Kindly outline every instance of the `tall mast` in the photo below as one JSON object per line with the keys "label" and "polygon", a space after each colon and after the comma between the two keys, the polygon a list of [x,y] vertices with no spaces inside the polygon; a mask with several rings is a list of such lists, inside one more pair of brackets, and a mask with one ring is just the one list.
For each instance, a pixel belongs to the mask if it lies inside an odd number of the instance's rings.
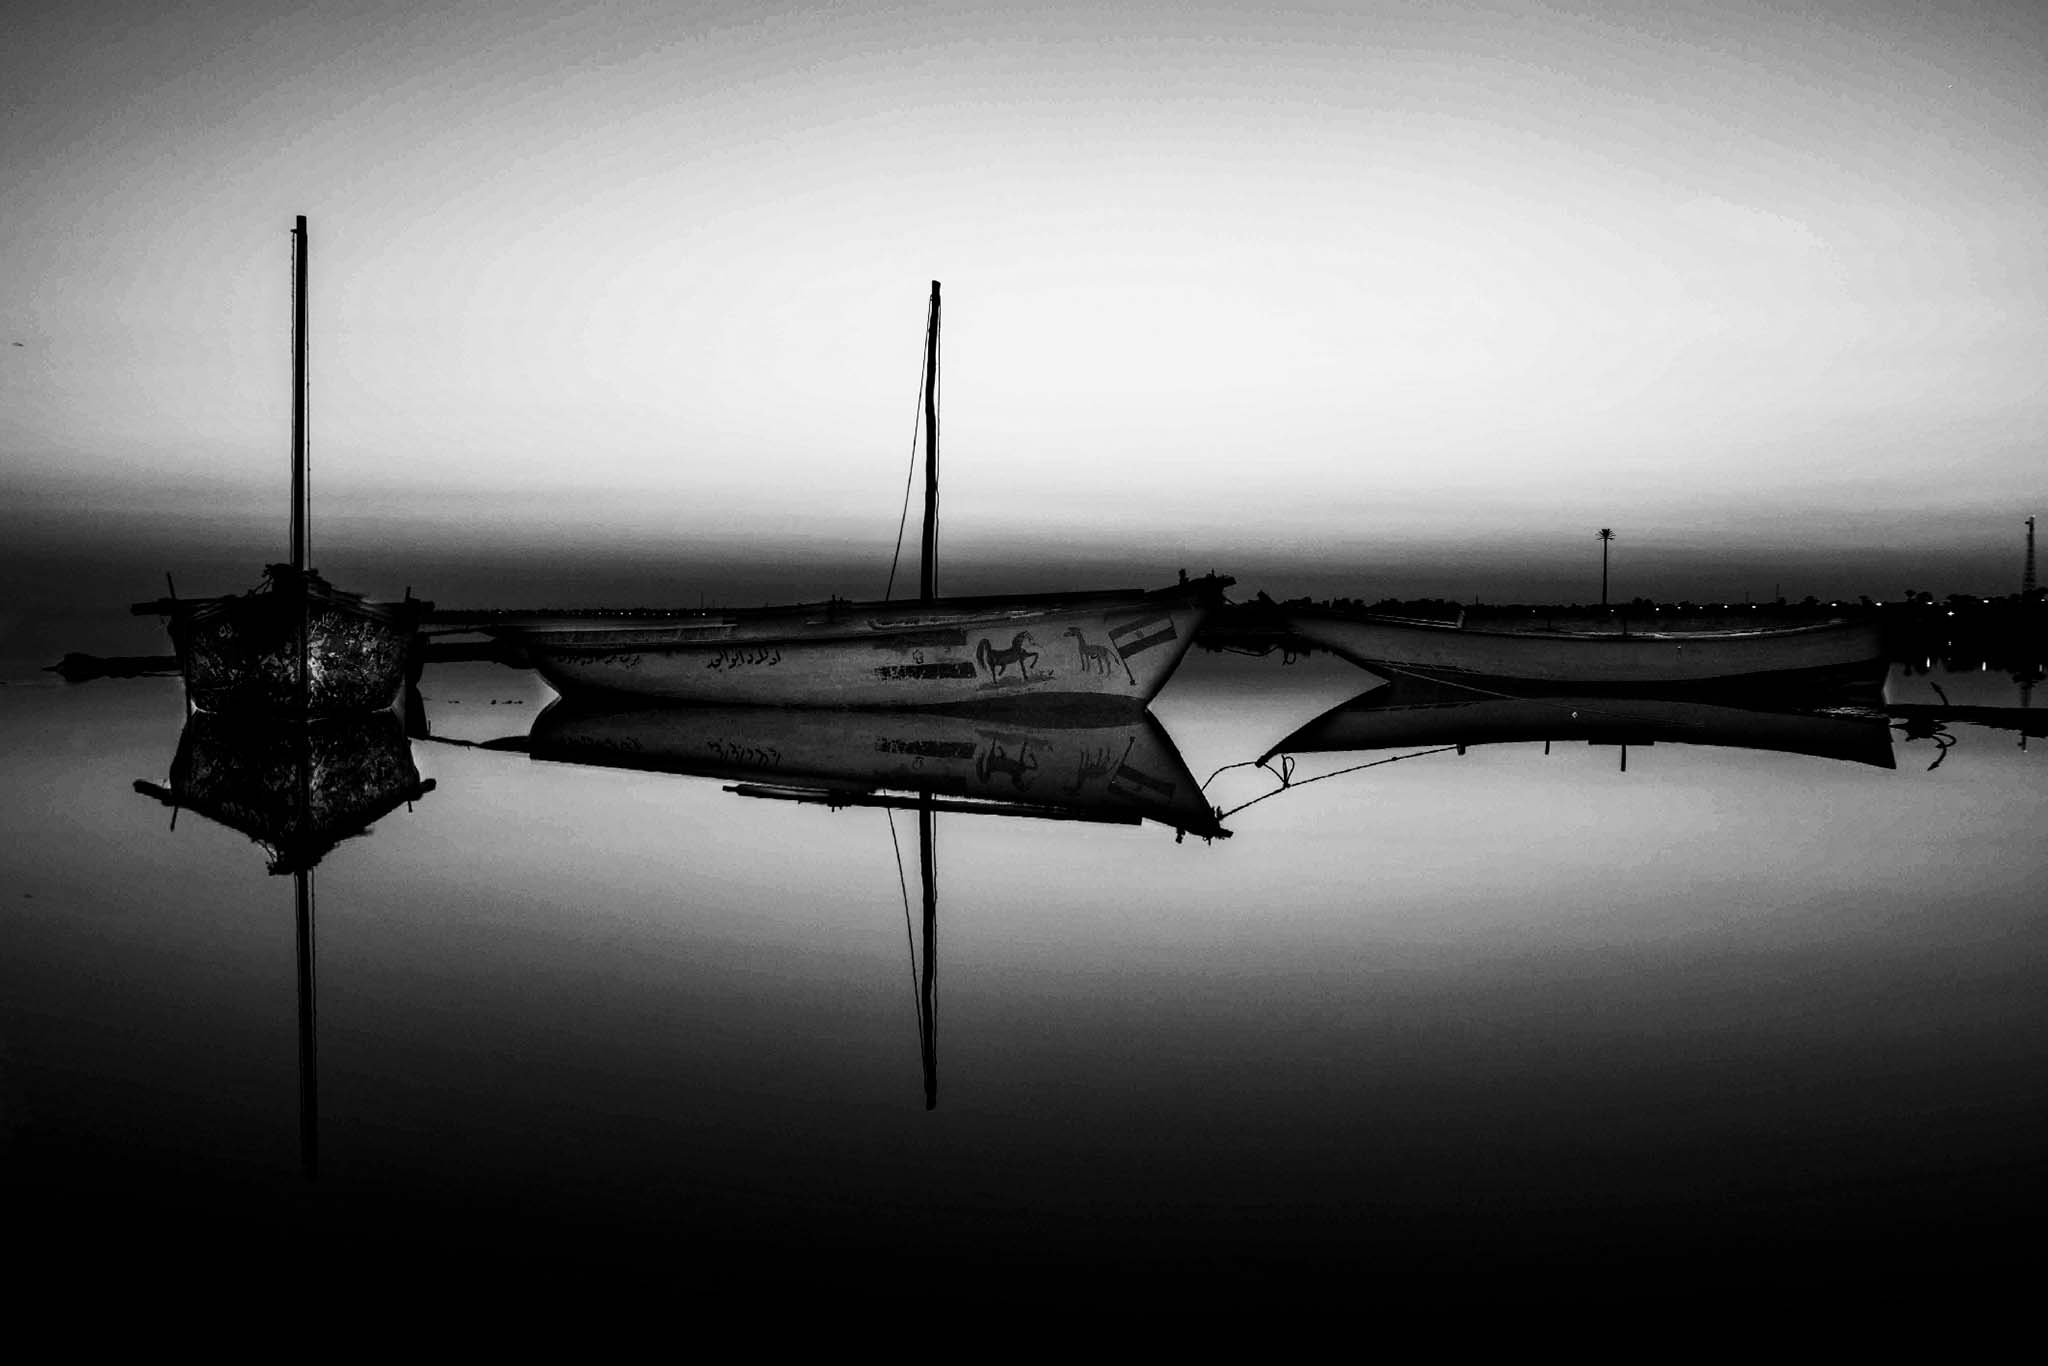
{"label": "tall mast", "polygon": [[2026,521],[2027,539],[2021,592],[2023,596],[2031,595],[2035,589],[2037,582],[2035,556],[2035,517],[2029,516]]}
{"label": "tall mast", "polygon": [[925,365],[924,415],[926,432],[926,481],[921,562],[920,597],[928,602],[937,596],[938,423],[940,282],[932,281]]}
{"label": "tall mast", "polygon": [[298,215],[294,233],[294,292],[292,475],[291,531],[291,561],[294,571],[302,575],[307,567],[307,412],[307,221],[305,215]]}

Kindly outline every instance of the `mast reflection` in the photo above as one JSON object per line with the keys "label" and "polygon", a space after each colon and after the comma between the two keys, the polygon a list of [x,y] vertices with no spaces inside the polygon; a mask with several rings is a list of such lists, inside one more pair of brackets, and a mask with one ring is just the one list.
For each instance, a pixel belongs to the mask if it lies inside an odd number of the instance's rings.
{"label": "mast reflection", "polygon": [[1229,837],[1164,728],[1148,711],[1107,723],[1054,713],[1011,712],[999,717],[924,712],[758,708],[603,707],[557,701],[538,717],[524,747],[535,760],[679,774],[720,780],[735,796],[841,807],[878,807],[917,813],[922,932],[913,934],[913,971],[926,1109],[937,1105],[938,817],[940,813],[1130,825],[1152,822],[1207,840]]}
{"label": "mast reflection", "polygon": [[154,798],[177,813],[190,810],[247,836],[265,851],[270,875],[290,875],[294,882],[301,1158],[305,1177],[315,1180],[319,1170],[315,890],[314,867],[341,842],[364,834],[376,820],[434,789],[434,780],[420,778],[400,716],[390,711],[320,720],[239,718],[196,711],[188,715],[166,785],[137,779],[133,790]]}

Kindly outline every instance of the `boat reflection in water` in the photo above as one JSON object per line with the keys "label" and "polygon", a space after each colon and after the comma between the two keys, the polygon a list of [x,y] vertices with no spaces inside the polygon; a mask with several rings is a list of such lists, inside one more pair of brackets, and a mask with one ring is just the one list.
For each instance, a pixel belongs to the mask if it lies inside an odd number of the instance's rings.
{"label": "boat reflection in water", "polygon": [[181,811],[192,811],[243,833],[265,849],[272,874],[308,872],[341,841],[364,833],[378,818],[433,789],[433,781],[421,779],[397,712],[388,711],[311,721],[241,719],[198,711],[188,716],[166,786],[137,780],[135,789]]}
{"label": "boat reflection in water", "polygon": [[1624,770],[1627,746],[1672,743],[1800,754],[1888,769],[1894,767],[1891,725],[1885,713],[1867,706],[1801,706],[1810,699],[1796,692],[1774,696],[1745,693],[1735,697],[1582,695],[1569,692],[1501,696],[1462,686],[1403,680],[1375,688],[1314,719],[1272,747],[1260,762],[1282,755],[1444,747],[1462,752],[1472,745],[1524,742],[1582,742],[1619,747]]}
{"label": "boat reflection in water", "polygon": [[2015,674],[2021,705],[2016,707],[1950,704],[1937,684],[1932,689],[1943,700],[1938,704],[1891,704],[1886,708],[1903,741],[1930,740],[1937,749],[1929,769],[1939,766],[1959,739],[1951,727],[1961,725],[2018,734],[2017,747],[2025,751],[2029,739],[2048,738],[2048,712],[2033,710],[2030,701],[2035,679],[2028,673]]}
{"label": "boat reflection in water", "polygon": [[434,781],[420,778],[399,714],[387,711],[324,720],[240,719],[200,711],[189,714],[171,767],[169,786],[138,779],[133,787],[176,812],[191,811],[242,833],[266,850],[270,874],[293,876],[296,923],[302,1162],[308,1179],[318,1175],[317,1033],[314,926],[314,866],[342,841],[364,834],[377,819],[433,790]]}
{"label": "boat reflection in water", "polygon": [[1061,713],[1006,713],[1000,718],[936,712],[719,707],[607,709],[558,701],[537,718],[526,747],[534,759],[678,773],[730,781],[741,795],[819,802],[835,806],[876,805],[1124,824],[1151,820],[1205,838],[1227,836],[1168,735],[1148,710],[1107,724],[1078,722]]}
{"label": "boat reflection in water", "polygon": [[1112,723],[1079,723],[1068,713],[1006,713],[999,719],[945,713],[716,707],[608,709],[558,701],[539,716],[523,748],[536,760],[675,773],[725,781],[734,795],[845,807],[900,809],[917,813],[922,904],[921,962],[914,963],[926,1109],[936,1107],[937,816],[940,812],[1130,825],[1151,821],[1207,840],[1229,836],[1164,729],[1148,710]]}

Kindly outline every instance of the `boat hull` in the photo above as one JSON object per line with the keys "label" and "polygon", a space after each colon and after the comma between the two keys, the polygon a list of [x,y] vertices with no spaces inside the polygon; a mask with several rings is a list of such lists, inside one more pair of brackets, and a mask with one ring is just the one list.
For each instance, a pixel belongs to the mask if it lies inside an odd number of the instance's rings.
{"label": "boat hull", "polygon": [[831,603],[739,613],[678,614],[655,619],[551,618],[493,631],[516,640],[541,675],[564,696],[613,696],[695,704],[808,707],[992,709],[1059,706],[1120,710],[1143,708],[1180,663],[1221,584],[1206,582],[1177,589],[906,603]]}
{"label": "boat hull", "polygon": [[1680,686],[1721,688],[1757,685],[1869,684],[1883,681],[1885,666],[1883,637],[1878,627],[1867,623],[1839,622],[1776,630],[1707,633],[1551,633],[1475,630],[1447,624],[1294,610],[1287,615],[1288,628],[1302,640],[1325,647],[1384,677],[1456,682],[1632,689]]}
{"label": "boat hull", "polygon": [[370,603],[348,595],[308,591],[303,616],[305,674],[302,688],[301,612],[297,593],[260,590],[241,596],[182,600],[169,605],[169,628],[192,706],[208,712],[327,716],[367,713],[390,707],[398,697],[421,603]]}

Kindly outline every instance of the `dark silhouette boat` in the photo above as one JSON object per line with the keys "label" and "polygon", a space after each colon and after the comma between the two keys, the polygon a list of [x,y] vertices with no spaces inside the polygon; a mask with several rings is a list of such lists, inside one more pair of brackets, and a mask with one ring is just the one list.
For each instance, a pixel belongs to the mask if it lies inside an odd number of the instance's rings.
{"label": "dark silhouette boat", "polygon": [[398,696],[423,604],[415,600],[377,603],[331,585],[315,571],[280,564],[267,567],[264,584],[245,594],[221,597],[174,599],[136,605],[135,611],[165,614],[190,704],[206,712],[338,716],[389,708]]}
{"label": "dark silhouette boat", "polygon": [[307,230],[305,216],[297,217],[294,232],[294,384],[290,563],[268,565],[262,585],[242,595],[190,598],[169,597],[133,605],[134,614],[165,616],[191,705],[209,712],[333,717],[390,707],[399,695],[414,634],[429,604],[407,597],[397,603],[379,603],[331,585],[308,565],[307,418]]}

